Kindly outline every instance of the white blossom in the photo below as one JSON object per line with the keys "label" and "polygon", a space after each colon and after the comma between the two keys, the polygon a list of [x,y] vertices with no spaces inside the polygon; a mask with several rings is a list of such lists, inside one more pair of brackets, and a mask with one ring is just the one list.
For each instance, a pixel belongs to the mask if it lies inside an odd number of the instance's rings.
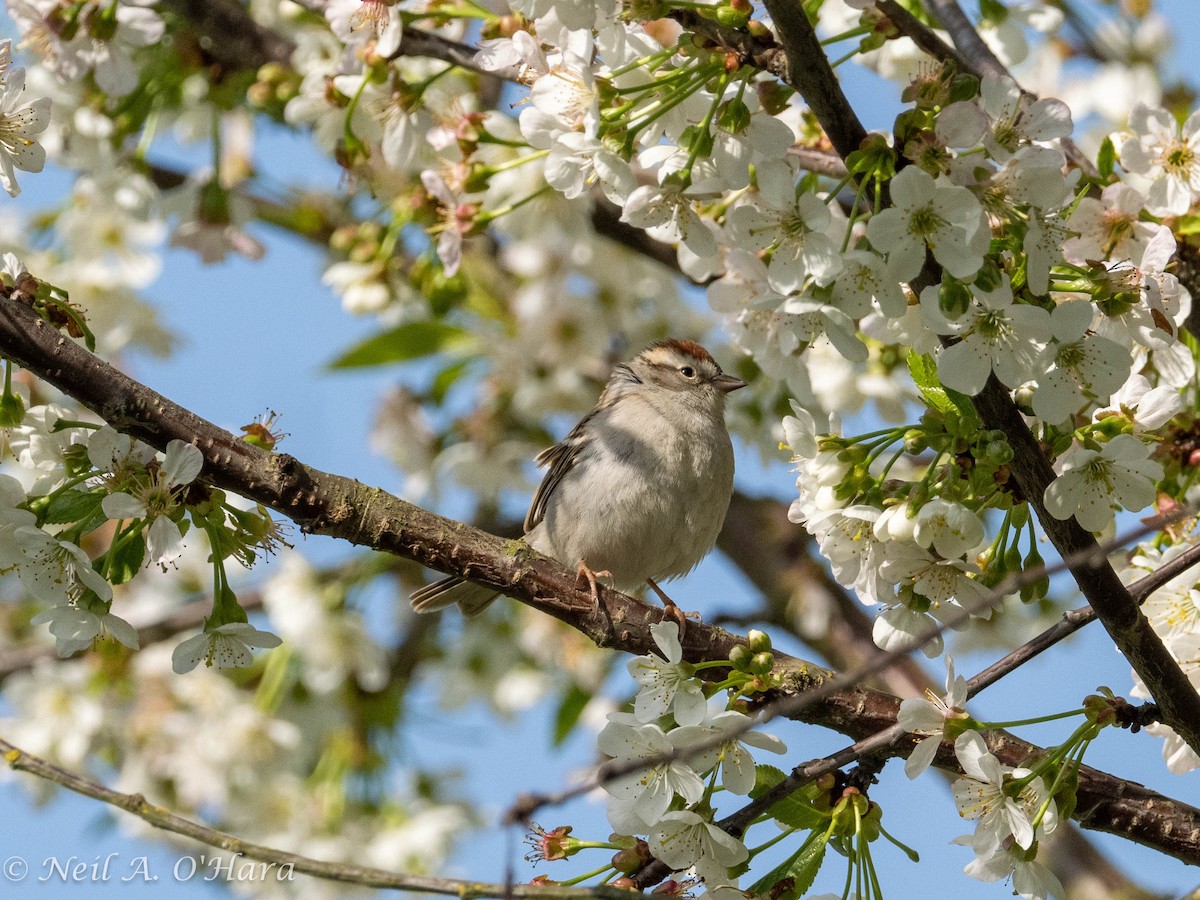
{"label": "white blossom", "polygon": [[21,192],[16,180],[15,170],[37,173],[42,171],[47,153],[36,138],[49,126],[51,101],[47,98],[38,98],[29,103],[23,95],[25,80],[25,69],[13,68],[8,71],[0,89],[0,183],[10,196],[16,196]]}
{"label": "white blossom", "polygon": [[933,497],[919,508],[914,526],[913,537],[916,543],[926,549],[931,547],[942,557],[948,559],[959,558],[978,547],[984,539],[984,526],[977,514],[960,503],[948,501],[939,497]]}
{"label": "white blossom", "polygon": [[251,647],[272,648],[281,645],[281,639],[270,632],[262,631],[242,621],[224,624],[186,639],[176,646],[172,655],[172,667],[176,674],[187,674],[203,661],[206,666],[221,668],[238,668],[251,666],[253,660]]}
{"label": "white blossom", "polygon": [[1065,520],[1073,515],[1082,527],[1093,532],[1102,531],[1113,522],[1115,509],[1137,511],[1153,503],[1155,498],[1155,482],[1163,476],[1163,468],[1158,462],[1148,459],[1151,448],[1134,435],[1120,434],[1111,439],[1099,450],[1090,449],[1078,444],[1069,449],[1060,460],[1062,473],[1046,487],[1044,499],[1047,511],[1056,518]]}
{"label": "white blossom", "polygon": [[661,657],[651,654],[630,660],[627,665],[630,675],[641,685],[635,697],[634,709],[637,720],[644,723],[653,722],[670,711],[679,725],[696,725],[705,719],[706,700],[690,666],[682,662],[682,650],[678,635],[678,623],[664,621],[650,626],[651,633],[661,653]]}
{"label": "white blossom", "polygon": [[1138,103],[1129,116],[1129,133],[1120,136],[1113,143],[1118,143],[1121,163],[1128,171],[1149,178],[1150,186],[1146,194],[1146,209],[1154,215],[1180,215],[1186,212],[1200,191],[1200,111],[1193,113],[1181,126],[1169,110]]}
{"label": "white blossom", "polygon": [[1060,423],[1097,399],[1107,397],[1121,386],[1129,375],[1133,360],[1128,348],[1091,331],[1095,310],[1091,303],[1079,299],[1058,304],[1051,313],[1050,327],[1054,340],[1046,345],[1037,368],[1046,374],[1038,376],[1032,403],[1035,414],[1049,423]]}
{"label": "white blossom", "polygon": [[947,671],[946,680],[946,693],[940,697],[927,690],[925,698],[911,697],[901,701],[897,722],[907,731],[921,736],[905,764],[905,773],[911,779],[916,778],[930,766],[942,741],[948,720],[964,717],[962,709],[967,699],[967,681],[961,676],[956,676],[952,657],[947,655],[945,659]]}
{"label": "white blossom", "polygon": [[918,275],[924,264],[926,249],[930,250],[939,263],[956,278],[970,278],[979,270],[988,247],[990,234],[983,220],[982,211],[974,195],[965,188],[938,182],[917,166],[909,166],[901,171],[889,184],[893,206],[873,216],[868,223],[867,236],[876,250],[887,253],[895,275],[900,281],[910,281]]}
{"label": "white blossom", "polygon": [[[603,786],[614,799],[609,808],[609,819],[614,828],[625,834],[647,833],[652,825],[660,820],[677,795],[689,804],[697,802],[704,794],[704,784],[698,773],[709,770],[716,762],[717,751],[708,751],[688,760],[672,759],[610,780]],[[637,722],[632,716],[614,713],[597,738],[598,747],[619,765],[669,756],[699,741],[700,733],[695,726],[677,728],[666,734],[657,724]]]}
{"label": "white blossom", "polygon": [[719,747],[722,787],[734,794],[744,796],[749,794],[756,782],[756,765],[750,747],[781,755],[786,752],[786,746],[778,737],[751,729],[751,717],[735,710],[724,710],[703,721],[698,728],[705,740],[724,734],[730,735],[730,739]]}
{"label": "white blossom", "polygon": [[828,285],[841,270],[842,260],[833,241],[826,233],[832,221],[830,210],[824,201],[811,192],[796,193],[788,178],[782,177],[763,187],[752,202],[741,204],[730,213],[729,224],[733,239],[739,247],[752,251],[772,250],[768,271],[768,279],[773,288],[781,293],[799,292],[810,278],[818,285]]}
{"label": "white blossom", "polygon": [[700,218],[693,206],[694,199],[687,187],[673,179],[661,185],[644,185],[635,189],[626,200],[621,218],[630,224],[645,230],[651,237],[672,244],[683,242],[697,257],[711,256],[717,254],[717,243],[711,232]]}
{"label": "white blossom", "polygon": [[694,866],[701,878],[710,872],[722,882],[727,876],[727,869],[748,859],[748,850],[742,842],[691,810],[680,810],[665,813],[650,832],[648,844],[651,854],[676,872]]}
{"label": "white blossom", "polygon": [[1088,260],[1132,260],[1141,258],[1148,242],[1158,229],[1154,223],[1140,221],[1138,217],[1145,204],[1145,198],[1135,189],[1121,181],[1105,186],[1099,198],[1083,197],[1068,221],[1068,227],[1077,234],[1065,241],[1062,247],[1064,258],[1080,265]]}
{"label": "white blossom", "polygon": [[111,613],[98,614],[88,609],[72,605],[59,605],[43,611],[30,619],[30,624],[49,623],[49,630],[56,640],[56,655],[60,658],[67,658],[79,651],[90,648],[96,639],[109,635],[131,649],[138,649],[139,643],[137,632],[130,623]]}
{"label": "white blossom", "polygon": [[983,882],[1011,881],[1013,895],[1029,900],[1047,900],[1051,897],[1066,898],[1066,893],[1059,879],[1048,867],[1037,861],[1032,852],[1014,845],[998,847],[990,856],[978,856],[964,868],[964,873]]}
{"label": "white blossom", "polygon": [[[979,855],[988,855],[1011,837],[1019,848],[1028,849],[1036,838],[1034,819],[1049,797],[1041,778],[1033,778],[1016,797],[1010,796],[1006,788],[1010,780],[1024,779],[1031,773],[1025,769],[1014,769],[1004,765],[989,752],[983,738],[975,731],[966,731],[955,740],[955,752],[964,774],[952,784],[952,791],[960,816],[970,820],[978,820],[976,833],[971,844]],[[1044,833],[1052,832],[1057,824],[1057,810],[1051,799],[1037,827]]]}
{"label": "white blossom", "polygon": [[967,311],[958,319],[948,320],[938,307],[938,286],[927,287],[921,294],[921,313],[935,332],[957,336],[959,340],[940,352],[937,359],[939,377],[944,385],[974,396],[982,390],[992,372],[1005,386],[1016,387],[1029,379],[1042,346],[1051,336],[1049,314],[1039,307],[1015,302],[1007,274],[997,287],[989,292],[975,288]]}

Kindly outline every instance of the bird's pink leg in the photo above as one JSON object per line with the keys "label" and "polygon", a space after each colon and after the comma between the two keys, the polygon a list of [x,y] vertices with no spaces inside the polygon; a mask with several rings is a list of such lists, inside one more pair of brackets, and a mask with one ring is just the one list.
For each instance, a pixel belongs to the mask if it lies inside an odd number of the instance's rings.
{"label": "bird's pink leg", "polygon": [[669,619],[675,621],[679,627],[679,639],[682,641],[686,628],[687,618],[694,618],[699,620],[700,616],[699,612],[684,613],[674,602],[659,586],[654,580],[647,578],[647,584],[657,595],[664,605],[664,620]]}

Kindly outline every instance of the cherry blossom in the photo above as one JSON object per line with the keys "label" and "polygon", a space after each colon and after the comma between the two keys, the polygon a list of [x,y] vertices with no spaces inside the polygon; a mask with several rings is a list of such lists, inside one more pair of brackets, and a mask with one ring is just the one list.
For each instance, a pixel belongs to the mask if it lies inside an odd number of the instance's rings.
{"label": "cherry blossom", "polygon": [[1132,434],[1120,434],[1110,440],[1099,451],[1076,444],[1059,460],[1062,472],[1045,490],[1046,511],[1060,520],[1074,516],[1081,526],[1092,532],[1102,531],[1112,524],[1115,510],[1137,511],[1153,503],[1155,498],[1154,483],[1164,475],[1161,464],[1148,458],[1151,448]]}
{"label": "cherry blossom", "polygon": [[[1028,849],[1035,840],[1034,816],[1038,814],[1047,799],[1046,790],[1041,778],[1033,778],[1015,798],[1006,790],[1010,780],[1022,780],[1031,774],[1028,770],[1011,768],[1002,764],[989,752],[983,739],[977,732],[967,731],[955,740],[955,752],[964,773],[951,787],[960,815],[971,820],[979,820],[972,843],[977,855],[989,856],[1010,837],[1021,849]],[[1038,826],[1044,834],[1053,831],[1057,823],[1056,805],[1051,800]]]}
{"label": "cherry blossom", "polygon": [[983,523],[975,513],[961,504],[948,501],[942,498],[934,498],[921,506],[916,516],[913,531],[913,538],[917,544],[926,549],[932,548],[942,557],[948,559],[958,558],[975,549],[982,543],[984,535]]}
{"label": "cherry blossom", "polygon": [[990,236],[983,222],[979,203],[968,189],[937,181],[917,166],[908,166],[890,182],[893,205],[872,217],[868,223],[867,236],[876,251],[885,252],[897,278],[906,281],[915,278],[924,264],[926,249],[930,250],[939,263],[958,279],[974,276],[982,264]]}
{"label": "cherry blossom", "polygon": [[967,682],[962,676],[956,676],[952,657],[947,655],[945,659],[947,671],[945,696],[940,697],[927,690],[925,698],[911,697],[901,701],[897,722],[907,731],[921,736],[905,764],[905,773],[911,779],[916,778],[930,766],[951,720],[961,721],[967,718],[962,708],[967,700]]}
{"label": "cherry blossom", "polygon": [[754,789],[756,765],[750,748],[777,754],[786,753],[786,745],[777,736],[750,729],[751,719],[743,713],[733,710],[724,710],[700,722],[698,730],[706,739],[725,734],[732,736],[719,749],[721,765],[721,784],[724,789],[741,796],[747,796]]}
{"label": "cherry blossom", "polygon": [[1120,136],[1119,151],[1122,164],[1129,172],[1148,178],[1150,186],[1146,193],[1146,209],[1156,215],[1180,215],[1186,212],[1200,191],[1200,112],[1194,113],[1180,126],[1169,111],[1138,103],[1129,116],[1129,132]]}
{"label": "cherry blossom", "polygon": [[1128,348],[1091,331],[1095,310],[1091,304],[1084,301],[1067,301],[1057,305],[1052,312],[1050,326],[1054,340],[1046,345],[1038,369],[1047,373],[1038,377],[1032,403],[1034,412],[1047,422],[1060,423],[1085,406],[1118,390],[1128,377],[1133,360]]}
{"label": "cherry blossom", "polygon": [[51,101],[47,98],[39,98],[30,102],[23,96],[25,81],[25,69],[11,68],[7,72],[0,88],[0,183],[10,196],[16,196],[21,192],[16,180],[15,170],[37,173],[42,171],[46,156],[45,151],[36,138],[49,126]]}
{"label": "cherry blossom", "polygon": [[[697,802],[704,794],[704,784],[698,773],[705,771],[715,762],[715,752],[710,752],[698,759],[661,761],[646,769],[613,779],[605,784],[605,790],[615,798],[609,807],[609,816],[614,828],[625,833],[646,833],[660,820],[677,795],[689,804]],[[619,764],[668,757],[675,751],[696,743],[699,733],[695,727],[677,728],[666,734],[657,724],[638,723],[634,717],[614,712],[596,739],[599,748]]]}
{"label": "cherry blossom", "polygon": [[74,605],[59,605],[46,610],[30,619],[30,624],[49,623],[49,629],[56,639],[56,655],[60,658],[66,658],[91,647],[96,639],[109,635],[124,645],[135,650],[140,646],[137,631],[125,620],[110,613],[99,613]]}
{"label": "cherry blossom", "polygon": [[666,813],[660,817],[649,837],[650,852],[676,872],[693,866],[702,879],[710,872],[719,883],[728,878],[727,870],[748,858],[748,850],[742,842],[692,811],[681,810]]}
{"label": "cherry blossom", "polygon": [[1011,880],[1013,895],[1030,900],[1047,900],[1052,897],[1061,898],[1068,896],[1057,876],[1046,866],[1036,860],[1036,853],[1031,849],[1023,849],[1015,844],[996,848],[995,853],[985,857],[978,856],[964,868],[965,874],[984,882],[1006,881]]}
{"label": "cherry blossom", "polygon": [[1155,224],[1138,220],[1138,216],[1145,205],[1145,198],[1134,188],[1121,181],[1105,186],[1099,198],[1085,197],[1081,199],[1067,224],[1076,235],[1066,240],[1062,245],[1063,256],[1069,261],[1080,264],[1090,260],[1126,260],[1141,259],[1147,243],[1159,229]]}
{"label": "cherry blossom", "polygon": [[691,667],[682,663],[682,650],[678,635],[679,625],[674,622],[662,622],[651,626],[651,633],[661,653],[661,658],[652,654],[628,661],[628,670],[640,687],[635,699],[635,715],[639,722],[654,722],[670,710],[679,725],[697,725],[705,719],[705,698],[699,684],[693,680]]}
{"label": "cherry blossom", "polygon": [[717,245],[715,238],[694,209],[694,199],[687,186],[676,180],[669,180],[661,185],[644,185],[635,189],[626,199],[621,220],[644,230],[651,236],[667,243],[683,242],[697,257],[716,255]]}
{"label": "cherry blossom", "polygon": [[172,655],[172,668],[176,674],[185,674],[193,670],[202,662],[208,667],[225,668],[241,668],[250,666],[253,662],[252,648],[272,648],[281,645],[280,638],[269,632],[257,629],[245,622],[235,622],[224,624],[196,635],[183,641],[176,646]]}
{"label": "cherry blossom", "polygon": [[1007,274],[995,288],[989,291],[974,288],[969,307],[963,315],[951,321],[939,309],[939,292],[937,287],[926,288],[921,294],[921,311],[928,324],[939,333],[957,336],[959,340],[944,349],[938,356],[938,374],[945,386],[976,396],[983,388],[989,375],[994,372],[1003,385],[1015,387],[1030,379],[1042,346],[1051,336],[1049,314],[1041,308],[1015,302]]}
{"label": "cherry blossom", "polygon": [[767,278],[775,290],[785,293],[800,291],[810,276],[817,285],[828,285],[841,269],[841,259],[832,240],[825,232],[833,221],[827,204],[813,193],[805,192],[798,194],[787,181],[776,185],[773,180],[753,201],[739,206],[730,213],[729,225],[734,241],[742,248],[753,251],[772,249]]}

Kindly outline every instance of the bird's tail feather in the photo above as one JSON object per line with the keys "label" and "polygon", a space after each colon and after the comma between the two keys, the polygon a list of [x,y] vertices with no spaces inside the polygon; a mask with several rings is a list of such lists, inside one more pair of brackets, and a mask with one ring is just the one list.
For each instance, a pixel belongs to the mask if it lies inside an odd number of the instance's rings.
{"label": "bird's tail feather", "polygon": [[467,581],[457,576],[451,576],[420,588],[411,595],[410,600],[413,610],[418,613],[430,613],[457,604],[465,616],[472,617],[477,616],[500,595],[494,589]]}

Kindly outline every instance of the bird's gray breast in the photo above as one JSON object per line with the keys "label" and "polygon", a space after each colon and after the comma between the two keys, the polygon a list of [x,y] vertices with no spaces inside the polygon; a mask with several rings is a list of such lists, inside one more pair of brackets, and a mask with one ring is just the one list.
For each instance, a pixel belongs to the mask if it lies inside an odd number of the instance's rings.
{"label": "bird's gray breast", "polygon": [[610,409],[598,414],[576,461],[548,502],[543,531],[550,546],[543,549],[568,566],[583,560],[594,570],[609,570],[619,588],[632,589],[650,578],[668,578],[688,571],[711,549],[727,508],[732,484],[733,452],[722,422],[717,429],[695,415],[676,422],[627,396]]}

